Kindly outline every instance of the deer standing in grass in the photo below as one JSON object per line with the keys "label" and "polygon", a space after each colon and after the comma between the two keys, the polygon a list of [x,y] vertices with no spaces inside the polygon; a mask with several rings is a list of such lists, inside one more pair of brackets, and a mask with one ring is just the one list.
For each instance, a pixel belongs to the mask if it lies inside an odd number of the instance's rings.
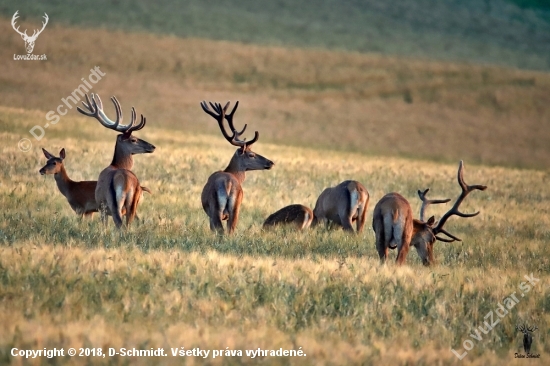
{"label": "deer standing in grass", "polygon": [[100,173],[95,192],[95,198],[101,213],[103,222],[107,223],[107,215],[111,215],[117,228],[122,226],[122,216],[126,215],[126,226],[130,225],[136,215],[137,209],[143,190],[136,175],[131,170],[133,166],[133,155],[154,152],[155,146],[132,135],[134,131],[142,130],[146,123],[146,119],[142,114],[140,123],[136,125],[136,112],[132,106],[131,119],[127,125],[121,125],[123,118],[121,107],[115,96],[111,98],[116,110],[116,121],[110,120],[103,111],[103,107],[100,96],[92,94],[90,99],[86,94],[86,102],[82,102],[88,111],[78,108],[79,112],[87,116],[96,118],[103,126],[121,133],[117,136],[112,163]]}
{"label": "deer standing in grass", "polygon": [[[229,143],[238,147],[225,170],[216,172],[211,175],[203,189],[201,196],[202,207],[210,219],[210,230],[224,233],[223,221],[227,220],[227,232],[232,235],[237,225],[243,194],[242,184],[245,179],[245,172],[253,170],[269,170],[275,164],[270,160],[252,151],[251,146],[259,139],[259,134],[256,130],[254,138],[250,141],[241,140],[240,136],[245,132],[247,125],[238,133],[233,124],[233,118],[239,102],[237,101],[231,112],[226,114],[230,101],[223,107],[218,103],[209,103],[213,110],[212,112],[204,100],[201,104],[203,111],[211,116],[217,121],[222,134]],[[226,118],[231,131],[231,135],[227,133],[223,123]]]}
{"label": "deer standing in grass", "polygon": [[[397,193],[390,193],[384,196],[376,205],[373,214],[373,227],[376,239],[376,245],[382,264],[386,261],[388,254],[388,249],[398,249],[397,262],[400,266],[404,263],[411,244],[415,247],[424,265],[428,266],[434,263],[433,246],[436,240],[447,242],[461,241],[461,239],[451,234],[443,228],[448,219],[454,215],[462,217],[475,217],[479,212],[468,214],[460,212],[458,208],[468,194],[474,190],[484,190],[488,187],[481,185],[474,185],[470,186],[465,183],[463,177],[463,161],[460,161],[457,178],[462,191],[451,209],[443,215],[439,222],[435,224],[435,219],[432,215],[426,222],[424,217],[425,209],[431,204],[449,203],[450,199],[440,200],[429,200],[425,197],[429,190],[417,192],[423,203],[420,212],[420,220],[414,219],[410,204],[404,197]],[[448,239],[437,235],[444,234],[451,239]]]}
{"label": "deer standing in grass", "polygon": [[64,160],[66,156],[64,147],[60,152],[60,156],[56,157],[44,149],[41,149],[48,160],[45,166],[39,170],[40,175],[53,174],[59,190],[67,199],[72,209],[82,218],[83,216],[91,218],[94,212],[98,212],[98,206],[95,199],[95,193],[97,181],[74,181],[69,178],[64,166]]}
{"label": "deer standing in grass", "polygon": [[292,204],[281,209],[270,215],[265,221],[263,225],[264,229],[280,225],[293,224],[300,230],[309,228],[313,219],[313,211],[309,207],[299,204]]}
{"label": "deer standing in grass", "polygon": [[523,325],[516,325],[516,330],[521,332],[524,334],[523,341],[524,350],[526,354],[529,354],[531,349],[532,341],[533,340],[532,333],[533,332],[539,328],[537,326],[533,326],[529,327],[525,324]]}
{"label": "deer standing in grass", "polygon": [[362,232],[366,219],[366,213],[369,201],[369,194],[365,187],[358,181],[351,180],[347,180],[334,187],[325,189],[318,198],[313,212],[314,216],[311,226],[315,227],[323,220],[327,227],[332,222],[342,227],[347,231],[353,231],[353,222],[356,223],[357,232]]}

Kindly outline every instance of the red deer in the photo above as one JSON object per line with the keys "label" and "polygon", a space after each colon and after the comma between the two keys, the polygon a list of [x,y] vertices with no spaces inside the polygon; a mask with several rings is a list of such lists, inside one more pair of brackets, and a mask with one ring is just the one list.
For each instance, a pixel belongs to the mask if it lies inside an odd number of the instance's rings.
{"label": "red deer", "polygon": [[[64,165],[64,160],[66,156],[64,147],[60,152],[60,157],[56,157],[44,149],[42,149],[45,155],[48,160],[45,166],[38,171],[42,175],[49,175],[53,174],[59,190],[67,199],[71,207],[81,218],[86,217],[91,218],[94,212],[98,212],[98,206],[95,199],[95,192],[98,181],[83,181],[77,182],[70,179],[67,174]],[[151,190],[146,187],[140,187],[142,191],[152,194]],[[122,213],[125,214],[125,208]]]}
{"label": "red deer", "polygon": [[342,226],[345,231],[353,231],[353,222],[356,222],[356,226],[357,232],[361,232],[365,224],[367,207],[368,209],[369,194],[365,187],[359,182],[351,180],[347,180],[334,187],[326,188],[321,194],[317,200],[314,210],[313,209],[314,217],[311,226],[315,227],[323,220],[328,228],[329,222]]}
{"label": "red deer", "polygon": [[299,204],[292,204],[281,209],[270,215],[264,222],[263,227],[265,229],[279,225],[289,224],[293,224],[300,230],[309,228],[313,219],[313,211],[309,207]]}
{"label": "red deer", "polygon": [[60,157],[56,157],[44,149],[41,149],[48,160],[45,166],[39,170],[40,175],[53,174],[59,190],[66,198],[73,210],[81,217],[92,217],[93,213],[98,211],[98,207],[95,198],[95,192],[97,181],[73,181],[68,176],[64,166],[64,160],[66,155],[64,147],[60,152]]}
{"label": "red deer", "polygon": [[96,201],[100,210],[103,222],[107,222],[107,215],[111,215],[117,228],[122,226],[122,216],[126,215],[126,226],[130,225],[136,214],[138,204],[141,197],[142,189],[136,176],[131,170],[133,166],[133,155],[154,152],[155,146],[146,141],[135,137],[131,133],[142,129],[146,123],[145,117],[141,114],[141,122],[135,126],[136,118],[136,111],[132,106],[130,123],[126,125],[121,125],[123,118],[121,107],[115,96],[111,98],[116,110],[116,121],[110,120],[104,112],[102,102],[98,95],[91,94],[91,101],[86,94],[86,102],[82,102],[88,111],[78,108],[79,112],[87,116],[96,118],[103,126],[121,133],[117,136],[112,163],[100,173],[95,193]]}
{"label": "red deer", "polygon": [[[388,249],[399,249],[396,262],[401,266],[405,261],[410,245],[415,247],[424,265],[428,266],[434,263],[433,246],[436,240],[446,242],[461,241],[461,239],[451,234],[443,228],[448,219],[454,215],[462,217],[475,217],[479,212],[468,214],[460,212],[458,208],[468,194],[474,190],[484,190],[488,187],[481,185],[474,185],[470,186],[465,183],[463,177],[463,161],[459,165],[457,177],[462,192],[455,202],[452,208],[436,224],[433,216],[424,222],[424,213],[428,204],[445,203],[451,200],[426,200],[428,189],[423,192],[418,191],[419,196],[423,203],[420,212],[420,220],[414,219],[410,204],[404,197],[397,193],[389,193],[380,200],[375,207],[373,215],[373,228],[375,232],[377,249],[382,263],[386,261],[388,254]],[[437,235],[444,234],[451,239],[448,239]]]}
{"label": "red deer", "polygon": [[[269,170],[275,164],[270,160],[252,151],[251,146],[259,139],[259,133],[255,131],[255,137],[250,141],[241,140],[240,136],[245,132],[247,125],[238,133],[233,124],[233,116],[239,104],[238,100],[230,114],[226,114],[230,101],[222,108],[220,103],[210,104],[214,111],[210,110],[207,104],[204,100],[201,104],[203,110],[217,121],[222,134],[229,143],[238,147],[225,170],[216,172],[211,175],[203,189],[201,199],[203,208],[210,220],[210,229],[219,233],[223,233],[224,229],[222,221],[227,220],[227,232],[232,235],[237,225],[243,194],[242,184],[245,179],[245,172],[253,170]],[[232,134],[228,134],[224,126],[224,117],[227,121]]]}

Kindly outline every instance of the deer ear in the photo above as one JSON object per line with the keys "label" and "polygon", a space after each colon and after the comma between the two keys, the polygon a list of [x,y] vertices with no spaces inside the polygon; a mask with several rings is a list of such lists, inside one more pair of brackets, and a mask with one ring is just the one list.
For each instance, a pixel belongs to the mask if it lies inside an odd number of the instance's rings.
{"label": "deer ear", "polygon": [[60,157],[61,159],[65,159],[66,155],[65,150],[63,147],[60,152]]}
{"label": "deer ear", "polygon": [[427,223],[429,226],[433,226],[435,222],[435,218],[436,217],[432,216],[428,219]]}
{"label": "deer ear", "polygon": [[42,150],[46,158],[49,159],[54,158],[54,156],[43,148],[42,149]]}

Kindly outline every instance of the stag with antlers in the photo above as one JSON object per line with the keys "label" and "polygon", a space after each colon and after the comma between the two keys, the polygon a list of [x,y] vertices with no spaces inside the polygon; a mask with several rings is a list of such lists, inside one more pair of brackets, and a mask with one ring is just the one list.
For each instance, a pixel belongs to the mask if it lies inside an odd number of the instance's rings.
{"label": "stag with antlers", "polygon": [[126,215],[126,227],[130,224],[135,217],[142,191],[138,178],[131,170],[133,166],[133,155],[154,152],[155,146],[144,140],[134,137],[132,133],[140,130],[146,125],[146,119],[142,114],[140,123],[136,125],[136,113],[133,106],[131,112],[131,121],[126,125],[122,125],[123,117],[121,107],[115,96],[111,98],[116,110],[116,121],[110,120],[104,112],[102,102],[98,95],[92,94],[90,99],[86,94],[86,100],[83,104],[87,111],[77,107],[78,111],[86,116],[95,118],[105,127],[121,133],[117,136],[112,163],[100,173],[95,192],[95,198],[100,210],[103,222],[107,222],[107,215],[112,215],[114,221],[117,228],[122,227],[122,216]]}
{"label": "stag with antlers", "polygon": [[[218,103],[209,103],[212,111],[204,100],[201,104],[202,110],[217,121],[222,134],[228,142],[234,146],[238,147],[225,170],[216,172],[211,175],[203,189],[201,196],[202,205],[204,210],[209,217],[211,230],[223,233],[224,229],[222,222],[227,220],[227,230],[229,234],[233,233],[238,222],[240,207],[243,196],[242,184],[245,179],[245,172],[253,170],[269,170],[275,164],[270,160],[252,151],[251,146],[258,141],[259,135],[257,130],[253,139],[249,141],[240,139],[246,128],[246,123],[239,133],[234,126],[233,121],[234,114],[239,104],[238,100],[231,112],[226,114],[230,101],[223,107]],[[227,133],[224,124],[224,118],[228,123],[231,133]]]}
{"label": "stag with antlers", "polygon": [[18,17],[19,19],[18,11],[16,11],[12,18],[11,24],[14,30],[19,34],[20,34],[25,43],[25,47],[28,54],[32,53],[34,48],[36,39],[42,32],[45,28],[48,23],[49,19],[47,13],[42,17],[46,20],[42,23],[43,25],[40,30],[34,30],[32,36],[27,36],[27,29],[23,32],[19,31],[19,26],[16,27],[16,21]]}
{"label": "stag with antlers", "polygon": [[525,324],[522,325],[516,325],[516,330],[521,332],[524,334],[523,339],[523,344],[525,353],[528,354],[530,353],[532,343],[533,339],[532,336],[532,332],[533,332],[539,328],[537,326],[533,326],[529,327]]}
{"label": "stag with antlers", "polygon": [[[447,242],[461,241],[461,239],[450,233],[443,228],[448,219],[454,215],[465,218],[477,216],[479,212],[472,213],[462,213],[458,209],[466,196],[474,190],[484,190],[488,187],[481,185],[467,185],[464,181],[463,174],[464,168],[463,161],[460,161],[457,178],[462,191],[451,209],[443,215],[439,222],[435,223],[435,219],[432,215],[426,222],[424,216],[426,208],[431,204],[449,203],[450,199],[440,200],[428,200],[426,196],[429,190],[417,192],[423,203],[420,212],[420,221],[413,218],[411,206],[407,200],[398,193],[389,193],[380,200],[375,207],[373,215],[373,227],[376,237],[376,245],[381,261],[385,262],[388,255],[388,249],[398,249],[397,262],[400,266],[404,261],[411,245],[415,247],[424,265],[428,266],[434,263],[433,246],[436,240]],[[448,238],[442,237],[438,234],[445,234]]]}

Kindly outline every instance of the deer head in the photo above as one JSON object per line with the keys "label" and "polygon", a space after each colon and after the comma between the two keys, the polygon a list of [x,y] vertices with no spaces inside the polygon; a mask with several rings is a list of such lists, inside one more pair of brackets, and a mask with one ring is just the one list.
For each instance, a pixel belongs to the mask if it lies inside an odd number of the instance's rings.
{"label": "deer head", "polygon": [[45,166],[40,169],[39,172],[41,175],[50,174],[56,174],[61,172],[63,165],[63,161],[65,158],[65,148],[61,149],[60,153],[60,157],[56,157],[43,148],[42,149],[43,153],[48,160]]}
{"label": "deer head", "polygon": [[[231,112],[227,115],[226,112],[230,104],[228,101],[223,108],[220,103],[209,103],[214,111],[210,109],[204,100],[201,104],[202,109],[216,120],[223,135],[227,141],[238,148],[234,154],[226,171],[233,172],[246,172],[244,171],[271,169],[274,164],[272,161],[252,151],[251,146],[259,139],[259,133],[255,130],[255,136],[251,141],[241,140],[240,137],[244,132],[247,126],[246,123],[239,133],[233,125],[233,116],[240,103],[237,101]],[[223,123],[225,117],[232,132],[232,136],[228,134]]]}
{"label": "deer head", "polygon": [[79,112],[87,116],[96,118],[103,126],[121,133],[117,136],[117,140],[115,148],[115,158],[125,156],[129,156],[137,154],[150,153],[154,152],[155,146],[144,140],[137,138],[131,134],[135,131],[141,130],[146,125],[146,119],[142,114],[140,123],[135,126],[136,116],[135,108],[132,106],[131,115],[131,121],[126,125],[121,125],[123,118],[121,107],[115,96],[111,98],[116,110],[116,121],[110,120],[104,112],[102,102],[99,96],[92,93],[90,98],[86,95],[86,102],[82,102],[87,111],[77,106]]}
{"label": "deer head", "polygon": [[43,24],[42,29],[38,30],[34,30],[32,36],[27,36],[27,29],[23,32],[19,31],[19,25],[16,29],[16,19],[19,18],[17,10],[16,13],[13,15],[11,23],[14,30],[19,34],[20,34],[25,43],[25,47],[28,54],[32,53],[34,48],[35,42],[37,38],[41,33],[44,29],[48,23],[49,19],[47,13],[42,17],[46,20],[41,24]]}
{"label": "deer head", "polygon": [[[413,220],[413,236],[411,241],[411,245],[415,246],[419,255],[422,260],[424,265],[429,265],[434,262],[433,253],[433,246],[436,240],[447,242],[461,241],[461,239],[442,228],[449,218],[454,215],[467,218],[476,216],[481,212],[469,213],[461,213],[458,208],[468,194],[474,190],[485,190],[488,186],[478,185],[467,185],[464,181],[463,175],[464,167],[463,161],[460,160],[457,177],[458,183],[462,190],[460,195],[455,202],[452,208],[436,223],[434,216],[431,216],[426,222],[424,216],[426,208],[431,204],[439,204],[449,202],[451,199],[435,200],[429,200],[425,197],[430,189],[423,191],[418,190],[418,195],[423,203],[420,210],[420,220]],[[442,237],[438,234],[445,234],[448,238]]]}

